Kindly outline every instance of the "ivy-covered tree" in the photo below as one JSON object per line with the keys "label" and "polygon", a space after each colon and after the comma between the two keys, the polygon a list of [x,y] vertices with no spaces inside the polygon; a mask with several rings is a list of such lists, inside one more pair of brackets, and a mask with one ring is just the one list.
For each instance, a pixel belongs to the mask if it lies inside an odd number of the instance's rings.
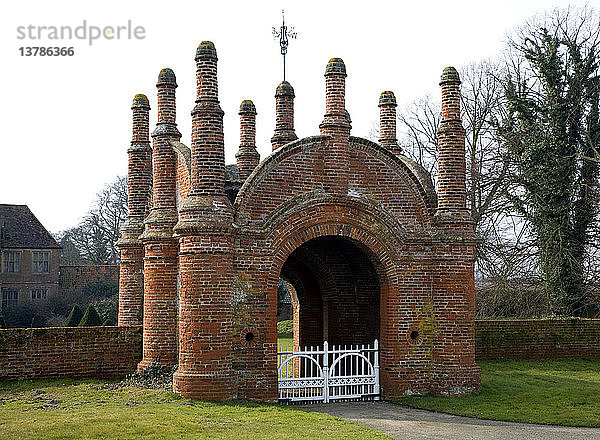
{"label": "ivy-covered tree", "polygon": [[591,245],[590,232],[597,221],[599,163],[592,160],[600,142],[599,101],[600,23],[598,15],[592,10],[571,10],[564,12],[556,11],[542,20],[528,23],[511,41],[505,87],[507,115],[502,122],[499,132],[508,147],[514,168],[514,184],[509,195],[517,210],[530,222],[539,254],[539,261],[547,295],[551,300],[556,313],[568,315],[581,315],[589,313],[585,287],[585,267],[586,255]]}

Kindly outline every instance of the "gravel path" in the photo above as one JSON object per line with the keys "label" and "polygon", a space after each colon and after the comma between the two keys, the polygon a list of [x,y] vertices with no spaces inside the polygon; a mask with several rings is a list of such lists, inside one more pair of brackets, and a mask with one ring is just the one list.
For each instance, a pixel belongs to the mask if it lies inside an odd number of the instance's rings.
{"label": "gravel path", "polygon": [[409,408],[385,402],[341,402],[339,403],[302,405],[309,410],[325,413],[371,427],[388,435],[393,439],[410,440],[439,439],[446,440],[514,440],[600,440],[600,428],[579,428],[529,424],[485,420]]}

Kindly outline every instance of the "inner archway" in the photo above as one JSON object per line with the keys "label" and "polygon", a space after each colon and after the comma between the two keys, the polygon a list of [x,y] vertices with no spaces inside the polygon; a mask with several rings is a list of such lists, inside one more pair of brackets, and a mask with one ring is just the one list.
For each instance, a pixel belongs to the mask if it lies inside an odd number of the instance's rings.
{"label": "inner archway", "polygon": [[293,287],[296,303],[293,308],[294,330],[294,346],[321,346],[324,340],[336,345],[343,344],[372,344],[375,339],[379,339],[381,283],[376,266],[380,266],[376,257],[366,246],[346,237],[329,235],[314,238],[304,243],[292,252],[282,266],[280,277]]}

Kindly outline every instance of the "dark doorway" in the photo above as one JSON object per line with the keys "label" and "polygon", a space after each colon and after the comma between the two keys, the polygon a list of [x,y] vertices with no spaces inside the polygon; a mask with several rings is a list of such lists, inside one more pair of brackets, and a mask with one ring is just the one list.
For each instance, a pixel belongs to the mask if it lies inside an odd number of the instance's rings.
{"label": "dark doorway", "polygon": [[294,308],[296,324],[294,330],[295,345],[300,347],[321,345],[326,340],[331,344],[372,344],[374,340],[379,338],[380,322],[380,282],[373,264],[374,257],[371,251],[353,240],[338,236],[323,236],[308,241],[299,247],[288,257],[281,270],[281,278],[292,286],[298,303]]}

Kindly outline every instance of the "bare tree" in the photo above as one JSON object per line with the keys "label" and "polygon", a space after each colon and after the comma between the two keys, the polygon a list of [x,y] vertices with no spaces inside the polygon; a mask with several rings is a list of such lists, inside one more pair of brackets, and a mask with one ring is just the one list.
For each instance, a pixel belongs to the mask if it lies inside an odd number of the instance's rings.
{"label": "bare tree", "polygon": [[399,142],[405,154],[420,165],[431,174],[434,184],[437,180],[437,133],[441,120],[441,105],[439,101],[434,101],[429,95],[415,101],[399,113]]}
{"label": "bare tree", "polygon": [[120,236],[120,229],[126,218],[127,212],[127,182],[125,177],[118,177],[115,181],[105,186],[97,195],[92,208],[83,218],[79,225],[58,233],[58,241],[63,245],[63,261],[69,264],[116,264],[119,260],[119,254],[116,243]]}

